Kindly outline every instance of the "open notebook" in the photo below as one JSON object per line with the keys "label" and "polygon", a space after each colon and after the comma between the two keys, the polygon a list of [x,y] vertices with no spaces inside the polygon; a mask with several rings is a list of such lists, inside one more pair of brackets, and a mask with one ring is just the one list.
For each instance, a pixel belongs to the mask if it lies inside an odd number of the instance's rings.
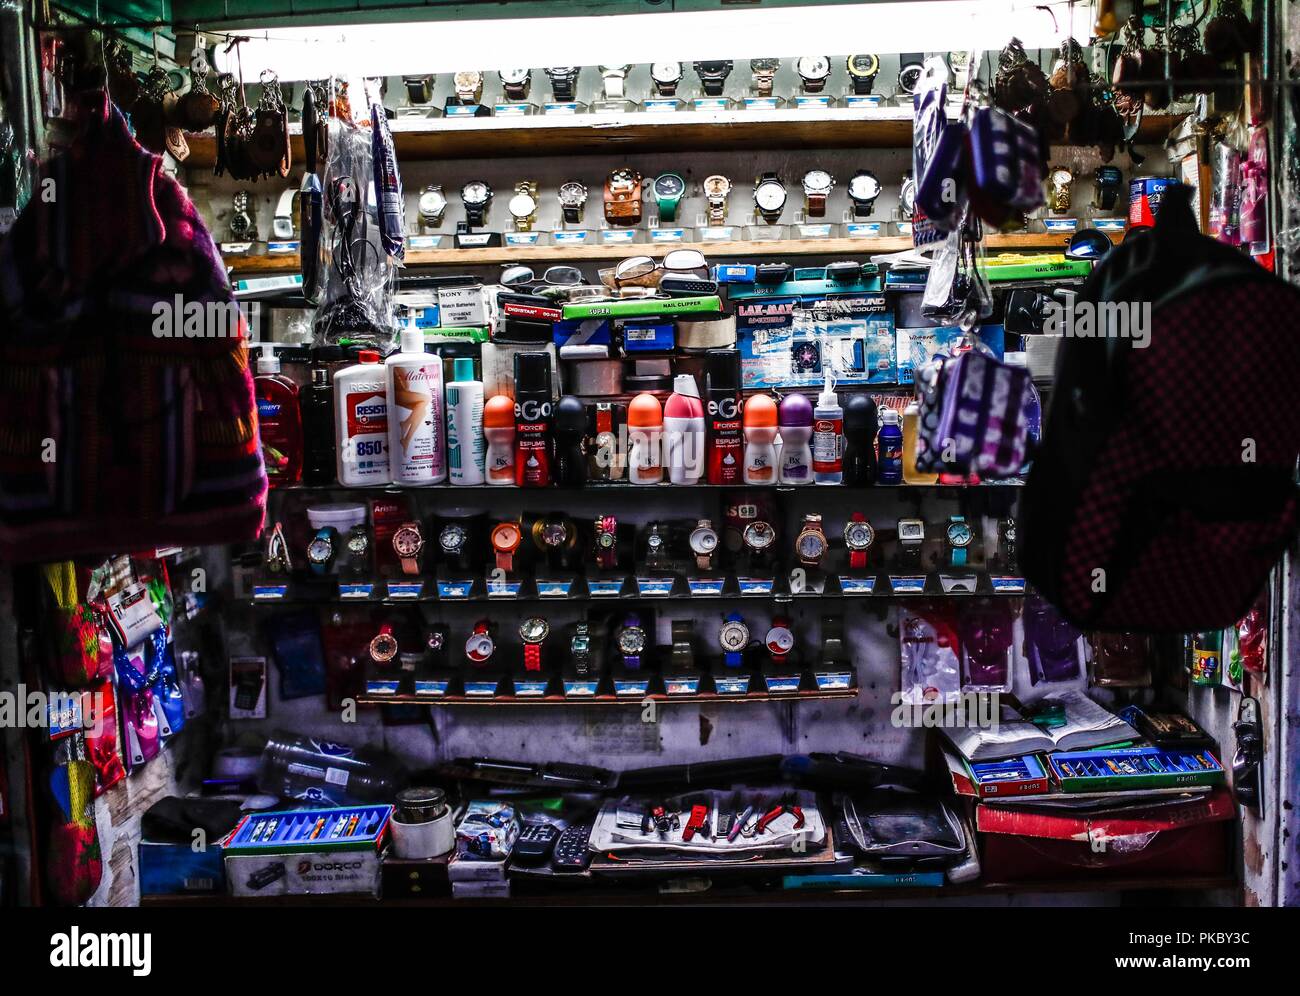
{"label": "open notebook", "polygon": [[943,731],[956,749],[969,761],[989,761],[1031,753],[1088,749],[1139,738],[1139,734],[1124,721],[1093,701],[1082,691],[1072,690],[1045,697],[1041,704],[1059,704],[1064,708],[1065,725],[1047,730],[1030,722],[1013,709],[1004,705],[997,730],[971,727],[946,727]]}

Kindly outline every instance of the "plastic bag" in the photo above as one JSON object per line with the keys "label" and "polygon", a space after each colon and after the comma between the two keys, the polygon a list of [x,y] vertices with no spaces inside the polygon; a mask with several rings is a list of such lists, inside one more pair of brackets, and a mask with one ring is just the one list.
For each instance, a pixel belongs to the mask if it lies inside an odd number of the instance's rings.
{"label": "plastic bag", "polygon": [[1030,595],[1026,599],[1022,616],[1026,657],[1028,662],[1032,686],[1044,682],[1063,682],[1075,680],[1082,672],[1082,633],[1059,614],[1052,605],[1038,595]]}
{"label": "plastic bag", "polygon": [[947,611],[930,606],[902,611],[899,621],[901,669],[901,699],[908,704],[925,704],[954,699],[961,692],[959,641],[953,618]]}
{"label": "plastic bag", "polygon": [[985,601],[964,605],[959,620],[963,691],[1011,691],[1014,633],[1014,616],[1008,604]]}

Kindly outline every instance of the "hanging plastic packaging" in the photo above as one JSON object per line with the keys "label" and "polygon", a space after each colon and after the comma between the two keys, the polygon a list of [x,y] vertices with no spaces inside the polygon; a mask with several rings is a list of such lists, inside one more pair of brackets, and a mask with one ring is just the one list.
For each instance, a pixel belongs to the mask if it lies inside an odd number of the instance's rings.
{"label": "hanging plastic packaging", "polygon": [[1011,692],[1013,652],[1014,615],[1006,604],[999,604],[985,601],[964,607],[959,617],[959,629],[962,669],[962,691]]}
{"label": "hanging plastic packaging", "polygon": [[1247,160],[1242,165],[1242,188],[1240,206],[1240,239],[1252,256],[1267,255],[1271,249],[1271,239],[1269,227],[1269,181],[1270,173],[1267,128],[1256,128],[1252,130],[1247,153]]}
{"label": "hanging plastic packaging", "polygon": [[382,245],[388,256],[400,261],[404,259],[405,249],[404,231],[405,217],[402,187],[393,140],[377,81],[367,81],[371,121],[373,176],[379,225]]}
{"label": "hanging plastic packaging", "polygon": [[1022,615],[1025,655],[1028,661],[1032,686],[1044,682],[1063,682],[1075,680],[1082,672],[1083,656],[1080,631],[1064,619],[1048,602],[1035,594],[1026,598]]}
{"label": "hanging plastic packaging", "polygon": [[901,669],[901,698],[906,703],[918,705],[951,700],[961,692],[959,641],[954,622],[949,614],[932,606],[910,610],[900,613],[899,626]]}

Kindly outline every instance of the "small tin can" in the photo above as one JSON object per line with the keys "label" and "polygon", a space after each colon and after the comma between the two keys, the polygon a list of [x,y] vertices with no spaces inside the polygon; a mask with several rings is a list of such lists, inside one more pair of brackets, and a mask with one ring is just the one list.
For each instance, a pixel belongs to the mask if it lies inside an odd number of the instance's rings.
{"label": "small tin can", "polygon": [[411,787],[398,792],[396,797],[399,819],[406,824],[417,824],[431,822],[441,817],[447,810],[445,794],[441,789],[430,787]]}
{"label": "small tin can", "polygon": [[1130,183],[1130,194],[1128,219],[1129,227],[1149,227],[1153,226],[1167,188],[1178,181],[1168,177],[1145,176],[1131,178]]}

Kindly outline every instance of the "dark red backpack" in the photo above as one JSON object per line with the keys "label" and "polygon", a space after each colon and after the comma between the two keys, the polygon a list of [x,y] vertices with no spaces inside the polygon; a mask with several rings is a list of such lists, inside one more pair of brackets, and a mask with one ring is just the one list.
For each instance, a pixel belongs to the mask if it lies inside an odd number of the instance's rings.
{"label": "dark red backpack", "polygon": [[1300,291],[1233,249],[1200,234],[1185,186],[1168,189],[1153,231],[1132,236],[1105,257],[1080,291],[1079,302],[1151,304],[1150,339],[1145,349],[1124,338],[1063,338],[1043,436],[1020,505],[1022,561],[1027,580],[1075,624],[1088,629],[1169,633],[1225,628],[1243,617],[1296,532],[1298,514],[1296,466],[1300,435]]}

